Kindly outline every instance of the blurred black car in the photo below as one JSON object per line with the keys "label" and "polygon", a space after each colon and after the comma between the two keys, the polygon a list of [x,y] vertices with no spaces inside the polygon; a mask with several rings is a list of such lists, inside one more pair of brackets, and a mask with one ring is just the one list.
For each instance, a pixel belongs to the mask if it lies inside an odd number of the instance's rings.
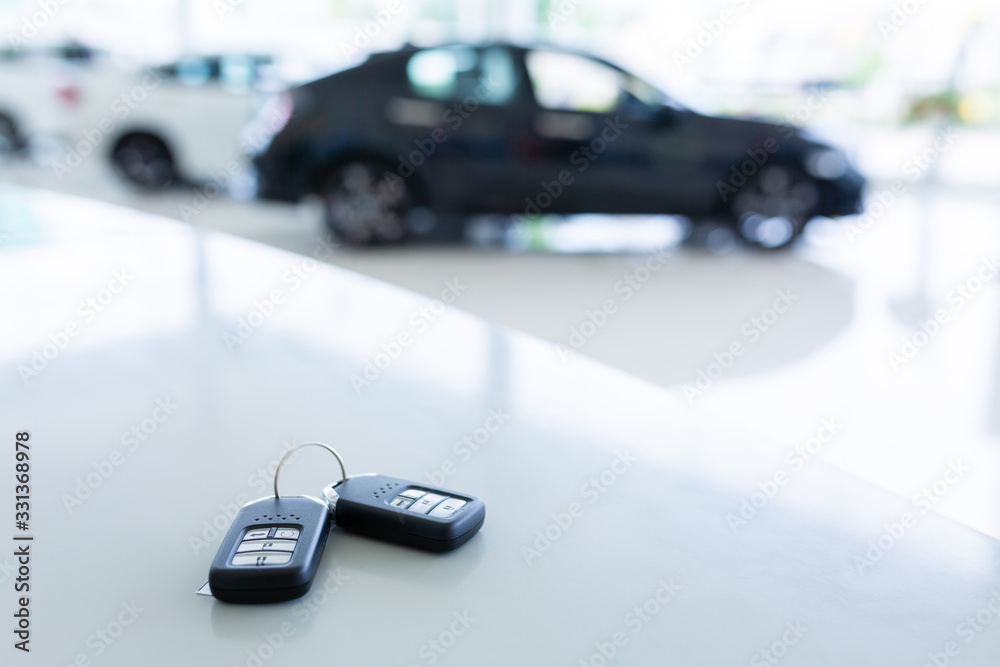
{"label": "blurred black car", "polygon": [[789,125],[706,116],[684,108],[641,79],[605,61],[581,53],[548,47],[529,48],[498,43],[476,46],[408,47],[396,52],[375,54],[362,64],[291,90],[278,130],[255,159],[260,197],[296,202],[307,194],[321,196],[329,226],[338,236],[353,244],[400,242],[416,236],[460,237],[467,216],[482,213],[513,214],[518,221],[546,214],[682,214],[696,223],[725,222],[752,244],[773,249],[793,242],[810,218],[858,213],[864,181],[839,150],[807,138]]}

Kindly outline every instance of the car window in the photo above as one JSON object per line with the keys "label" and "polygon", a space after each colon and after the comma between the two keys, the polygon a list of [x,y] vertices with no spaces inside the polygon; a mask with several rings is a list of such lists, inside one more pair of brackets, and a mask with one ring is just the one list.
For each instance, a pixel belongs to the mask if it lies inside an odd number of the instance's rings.
{"label": "car window", "polygon": [[178,81],[185,86],[196,87],[204,85],[212,79],[213,71],[212,65],[209,61],[202,59],[189,59],[176,64],[175,75]]}
{"label": "car window", "polygon": [[231,55],[222,57],[220,64],[219,79],[223,87],[229,90],[242,91],[251,89],[255,81],[256,73],[254,60],[249,56]]}
{"label": "car window", "polygon": [[537,103],[545,109],[601,113],[610,111],[617,107],[622,99],[627,79],[622,72],[593,59],[569,53],[544,50],[536,50],[529,53],[526,58],[527,69]]}
{"label": "car window", "polygon": [[471,97],[483,104],[498,105],[506,104],[513,98],[517,85],[517,76],[512,57],[507,49],[500,47],[492,47],[479,51],[472,47],[459,46],[422,50],[412,56],[407,65],[407,76],[412,90],[418,96],[441,101],[462,101]]}
{"label": "car window", "polygon": [[626,97],[635,102],[650,107],[655,107],[669,104],[677,108],[681,107],[665,96],[667,95],[651,84],[635,76],[629,76],[625,78],[624,88]]}
{"label": "car window", "polygon": [[94,59],[94,50],[82,45],[70,43],[53,49],[58,58],[68,62],[89,63]]}

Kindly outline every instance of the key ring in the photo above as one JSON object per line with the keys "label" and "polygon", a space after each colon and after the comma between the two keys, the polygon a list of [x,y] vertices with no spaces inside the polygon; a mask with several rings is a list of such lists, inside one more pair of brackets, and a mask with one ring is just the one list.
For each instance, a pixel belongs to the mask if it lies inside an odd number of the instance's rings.
{"label": "key ring", "polygon": [[315,446],[323,448],[332,453],[337,460],[340,466],[342,477],[341,481],[336,483],[339,484],[346,480],[347,476],[342,458],[336,450],[323,443],[313,442],[311,443],[305,443],[292,448],[281,458],[275,472],[274,481],[274,496],[276,499],[280,498],[278,490],[278,477],[283,464],[289,455],[305,447],[311,446]]}

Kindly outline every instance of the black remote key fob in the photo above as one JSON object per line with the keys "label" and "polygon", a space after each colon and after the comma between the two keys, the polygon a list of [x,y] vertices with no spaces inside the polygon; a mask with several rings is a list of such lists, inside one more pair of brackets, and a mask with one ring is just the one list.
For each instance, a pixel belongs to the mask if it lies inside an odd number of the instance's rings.
{"label": "black remote key fob", "polygon": [[479,498],[383,475],[374,474],[353,476],[337,484],[326,488],[323,493],[332,511],[334,524],[345,530],[400,544],[437,552],[449,551],[457,548],[472,538],[483,524],[485,517],[485,503]]}
{"label": "black remote key fob", "polygon": [[224,602],[260,603],[290,600],[304,595],[310,588],[324,549],[331,526],[331,514],[328,506],[318,499],[301,496],[287,496],[279,498],[270,497],[254,501],[242,507],[221,545],[211,566],[209,580],[212,595]]}

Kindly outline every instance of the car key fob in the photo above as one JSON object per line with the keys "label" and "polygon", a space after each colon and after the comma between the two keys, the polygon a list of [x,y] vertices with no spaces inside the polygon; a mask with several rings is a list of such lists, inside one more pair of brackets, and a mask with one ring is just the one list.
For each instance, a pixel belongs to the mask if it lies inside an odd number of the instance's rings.
{"label": "car key fob", "polygon": [[349,531],[392,542],[436,552],[450,551],[459,547],[472,538],[483,524],[485,517],[485,504],[481,499],[467,494],[462,494],[379,474],[353,476],[324,490],[323,494],[330,507],[335,525]]}
{"label": "car key fob", "polygon": [[217,553],[210,570],[209,582],[212,595],[226,602],[259,603],[289,600],[302,596],[309,590],[323,553],[331,525],[331,513],[328,506],[316,498],[300,496],[262,498],[244,505],[235,518]]}

